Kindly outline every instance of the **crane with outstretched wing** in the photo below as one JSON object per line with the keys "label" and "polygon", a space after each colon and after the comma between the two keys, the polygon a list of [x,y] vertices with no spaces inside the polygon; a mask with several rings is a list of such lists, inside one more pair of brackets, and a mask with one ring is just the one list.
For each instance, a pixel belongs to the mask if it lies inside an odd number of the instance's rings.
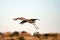
{"label": "crane with outstretched wing", "polygon": [[23,24],[27,22],[31,24],[33,24],[36,29],[40,29],[39,28],[35,23],[36,20],[40,20],[38,19],[27,19],[23,17],[19,17],[17,18],[12,19],[15,20],[20,20],[22,21],[18,24]]}

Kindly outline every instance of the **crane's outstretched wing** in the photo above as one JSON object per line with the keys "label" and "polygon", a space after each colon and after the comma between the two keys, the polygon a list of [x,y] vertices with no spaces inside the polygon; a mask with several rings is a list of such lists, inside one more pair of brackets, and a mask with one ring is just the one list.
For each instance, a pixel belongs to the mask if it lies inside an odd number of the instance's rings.
{"label": "crane's outstretched wing", "polygon": [[28,21],[24,20],[23,21],[18,24],[23,24],[27,22]]}

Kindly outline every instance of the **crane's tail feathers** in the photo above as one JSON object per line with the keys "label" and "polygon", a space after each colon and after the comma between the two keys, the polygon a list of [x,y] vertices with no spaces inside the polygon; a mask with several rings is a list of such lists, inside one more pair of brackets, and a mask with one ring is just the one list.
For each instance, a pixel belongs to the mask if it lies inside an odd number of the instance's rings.
{"label": "crane's tail feathers", "polygon": [[40,19],[36,19],[39,21],[40,21]]}

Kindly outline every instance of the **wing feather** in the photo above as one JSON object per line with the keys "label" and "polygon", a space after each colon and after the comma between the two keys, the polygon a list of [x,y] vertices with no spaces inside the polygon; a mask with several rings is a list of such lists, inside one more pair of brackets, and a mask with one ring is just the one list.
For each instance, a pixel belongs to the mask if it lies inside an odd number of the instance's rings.
{"label": "wing feather", "polygon": [[22,20],[24,21],[20,22],[20,24],[23,24],[27,22],[26,20]]}

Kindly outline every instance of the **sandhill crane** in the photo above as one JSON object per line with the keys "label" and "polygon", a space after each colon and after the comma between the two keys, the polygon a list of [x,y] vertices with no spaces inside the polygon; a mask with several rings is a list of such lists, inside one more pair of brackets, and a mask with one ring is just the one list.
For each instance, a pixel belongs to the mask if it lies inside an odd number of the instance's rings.
{"label": "sandhill crane", "polygon": [[33,24],[36,29],[40,29],[39,28],[35,23],[36,20],[40,20],[38,19],[27,19],[23,17],[20,17],[12,19],[15,20],[23,20],[18,24],[23,24],[27,22],[31,24]]}

